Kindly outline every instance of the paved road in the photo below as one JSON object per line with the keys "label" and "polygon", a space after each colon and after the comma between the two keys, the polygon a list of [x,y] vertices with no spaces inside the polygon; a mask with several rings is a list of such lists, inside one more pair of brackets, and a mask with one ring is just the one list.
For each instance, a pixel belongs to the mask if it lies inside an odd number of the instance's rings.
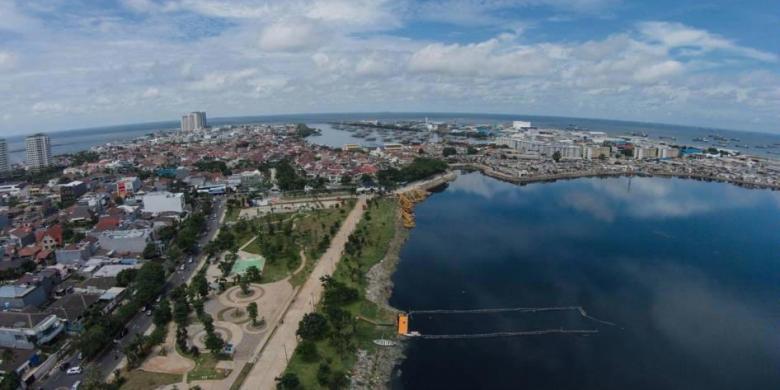
{"label": "paved road", "polygon": [[[142,313],[137,313],[127,325],[128,334],[120,340],[119,344],[106,351],[88,365],[98,370],[103,377],[108,377],[118,366],[121,360],[123,348],[132,341],[136,334],[144,334],[152,324],[152,317]],[[34,384],[32,388],[49,390],[60,389],[70,389],[74,382],[83,379],[83,374],[77,375],[68,375],[56,368],[50,372],[50,376],[46,380]],[[215,237],[225,210],[225,200],[220,197],[215,200],[212,214],[207,220],[207,234],[203,235],[198,244],[198,248],[202,248]],[[168,292],[187,281],[199,267],[205,259],[205,255],[201,255],[196,263],[186,265],[184,271],[178,270],[169,276],[163,294],[167,296]],[[79,361],[76,355],[72,354],[63,360],[69,362],[74,366],[78,365]]]}
{"label": "paved road", "polygon": [[299,323],[305,314],[312,312],[319,301],[323,290],[320,278],[333,273],[342,256],[345,245],[363,215],[367,197],[361,196],[352,210],[331,242],[330,246],[316,264],[311,274],[299,291],[297,297],[291,304],[278,323],[278,327],[267,342],[264,348],[257,358],[257,361],[240,389],[251,390],[267,390],[275,389],[275,378],[281,375],[287,366],[288,360],[298,343],[296,332]]}

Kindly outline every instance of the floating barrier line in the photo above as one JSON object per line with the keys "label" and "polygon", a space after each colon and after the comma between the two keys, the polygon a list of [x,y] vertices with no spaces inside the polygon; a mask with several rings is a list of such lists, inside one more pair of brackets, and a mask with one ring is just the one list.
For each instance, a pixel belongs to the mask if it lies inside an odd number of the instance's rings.
{"label": "floating barrier line", "polygon": [[548,329],[546,330],[526,331],[504,332],[469,334],[436,335],[432,334],[428,335],[423,334],[416,336],[417,338],[428,339],[473,339],[486,338],[505,337],[526,336],[530,336],[554,334],[594,334],[600,332],[596,329],[590,330],[580,330],[576,329],[572,330],[560,329]]}
{"label": "floating barrier line", "polygon": [[596,318],[589,315],[582,306],[560,306],[558,307],[538,307],[534,308],[530,307],[504,308],[474,309],[451,309],[429,310],[412,310],[407,313],[411,316],[417,314],[427,315],[430,314],[440,314],[444,315],[449,314],[474,314],[497,313],[517,312],[524,313],[546,312],[553,311],[576,311],[583,317],[605,325],[616,326],[614,323]]}

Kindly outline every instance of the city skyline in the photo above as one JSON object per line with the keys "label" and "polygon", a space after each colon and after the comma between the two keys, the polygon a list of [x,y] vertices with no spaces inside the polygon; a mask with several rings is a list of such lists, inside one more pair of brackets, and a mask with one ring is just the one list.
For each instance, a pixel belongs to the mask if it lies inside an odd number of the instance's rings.
{"label": "city skyline", "polygon": [[96,5],[82,2],[11,1],[0,4],[0,14],[6,22],[0,29],[0,89],[3,93],[0,131],[6,135],[175,119],[197,107],[220,117],[318,112],[473,112],[565,116],[653,122],[777,133],[780,116],[780,41],[764,37],[780,20],[771,2],[757,0],[738,4],[721,0],[705,6],[691,2],[636,4],[618,0],[412,1],[355,0],[286,2],[194,0],[190,1],[123,0]]}

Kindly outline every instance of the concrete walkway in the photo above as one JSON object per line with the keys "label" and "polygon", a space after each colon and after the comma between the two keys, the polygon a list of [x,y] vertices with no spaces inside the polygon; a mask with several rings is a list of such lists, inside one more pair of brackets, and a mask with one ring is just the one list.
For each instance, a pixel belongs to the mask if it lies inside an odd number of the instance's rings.
{"label": "concrete walkway", "polygon": [[256,363],[241,388],[251,390],[263,389],[274,390],[276,386],[275,379],[283,373],[290,357],[298,344],[296,333],[299,323],[305,314],[312,312],[319,301],[323,291],[320,278],[333,273],[342,255],[346,242],[362,217],[366,203],[366,197],[360,197],[358,201],[331,242],[330,246],[317,263],[311,274],[293,299],[287,311],[283,313],[268,341],[258,347]]}

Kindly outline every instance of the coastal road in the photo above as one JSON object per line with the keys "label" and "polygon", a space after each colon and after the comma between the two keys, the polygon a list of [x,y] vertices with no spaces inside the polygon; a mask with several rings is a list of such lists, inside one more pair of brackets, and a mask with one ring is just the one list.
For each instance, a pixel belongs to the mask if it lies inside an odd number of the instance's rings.
{"label": "coastal road", "polygon": [[[148,331],[152,324],[152,317],[139,312],[126,325],[128,332],[119,342],[101,354],[92,362],[88,364],[89,369],[96,369],[103,378],[108,377],[119,365],[122,360],[124,348],[133,340],[136,334],[142,335]],[[55,367],[50,372],[50,376],[44,380],[33,384],[33,388],[49,390],[60,389],[70,389],[75,382],[83,379],[83,374],[77,375],[69,375]],[[213,210],[211,215],[207,217],[207,228],[206,233],[200,239],[198,243],[198,251],[216,236],[225,212],[225,200],[221,197],[215,197]],[[198,256],[198,261],[191,264],[186,263],[183,271],[178,269],[169,276],[162,294],[165,297],[170,291],[189,280],[189,279],[201,265],[206,258],[205,254]],[[75,353],[68,356],[58,363],[68,362],[73,366],[79,365],[79,361]],[[83,363],[82,368],[88,369]]]}
{"label": "coastal road", "polygon": [[275,379],[283,373],[292,354],[298,343],[296,332],[299,323],[305,314],[312,312],[319,301],[323,290],[320,278],[333,273],[342,256],[345,245],[363,215],[366,202],[366,196],[361,196],[353,209],[347,217],[339,230],[332,240],[330,246],[316,264],[311,274],[299,291],[287,310],[283,313],[275,331],[258,353],[257,360],[254,366],[241,388],[249,390],[266,389],[270,390],[276,388]]}

